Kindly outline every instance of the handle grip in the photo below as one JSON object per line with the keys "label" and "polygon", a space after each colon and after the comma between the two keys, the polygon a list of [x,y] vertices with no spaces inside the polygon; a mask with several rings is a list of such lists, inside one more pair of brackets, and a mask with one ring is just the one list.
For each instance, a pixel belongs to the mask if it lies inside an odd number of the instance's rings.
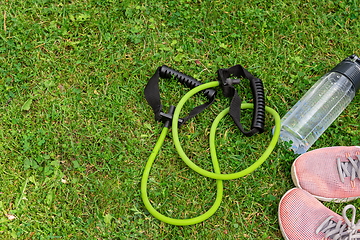
{"label": "handle grip", "polygon": [[[173,77],[177,79],[178,81],[191,89],[196,87],[202,84],[202,83],[195,79],[183,73],[177,71],[165,65],[163,65],[160,69],[160,77],[169,79]],[[203,91],[203,93],[209,100],[214,98],[216,93],[217,92],[213,89],[207,89]]]}
{"label": "handle grip", "polygon": [[[218,78],[223,90],[223,95],[226,97],[230,97],[232,98],[230,106],[229,113],[240,130],[245,136],[251,136],[255,134],[264,132],[265,118],[265,98],[263,85],[261,80],[255,77],[243,67],[240,65],[236,65],[227,69],[218,69]],[[240,121],[241,109],[241,99],[233,85],[241,83],[239,79],[232,79],[231,76],[238,78],[244,77],[249,80],[253,98],[254,103],[252,123],[251,130],[246,132],[243,127]]]}
{"label": "handle grip", "polygon": [[251,78],[250,81],[250,85],[253,97],[254,106],[252,124],[252,128],[256,128],[260,130],[259,133],[261,133],[264,131],[265,119],[265,96],[264,91],[263,84],[261,80],[257,78]]}

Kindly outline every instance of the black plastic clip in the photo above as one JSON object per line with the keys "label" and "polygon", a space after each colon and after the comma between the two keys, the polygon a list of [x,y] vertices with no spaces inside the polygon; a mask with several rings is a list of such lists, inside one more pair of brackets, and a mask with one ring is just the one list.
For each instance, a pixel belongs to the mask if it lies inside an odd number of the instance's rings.
{"label": "black plastic clip", "polygon": [[[175,106],[171,105],[170,105],[168,113],[164,113],[162,110],[160,113],[160,122],[161,120],[164,124],[164,128],[165,127],[169,128],[172,124],[173,115],[175,110]],[[178,120],[178,124],[179,126],[183,124],[184,120],[180,118]]]}
{"label": "black plastic clip", "polygon": [[235,79],[227,78],[226,80],[226,84],[231,85],[236,84],[240,84],[240,79]]}
{"label": "black plastic clip", "polygon": [[230,75],[227,69],[219,69],[218,72],[218,80],[222,89],[222,90],[224,97],[230,97],[234,96],[235,90],[233,86],[234,84],[238,84],[240,83],[240,79],[234,79],[230,78]]}

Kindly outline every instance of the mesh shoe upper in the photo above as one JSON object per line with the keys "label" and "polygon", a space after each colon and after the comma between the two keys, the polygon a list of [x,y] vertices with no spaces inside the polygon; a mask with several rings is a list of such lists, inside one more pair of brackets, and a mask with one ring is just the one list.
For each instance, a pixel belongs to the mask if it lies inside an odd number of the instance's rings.
{"label": "mesh shoe upper", "polygon": [[[360,220],[357,224],[355,221],[356,211],[354,206],[350,205],[346,206],[343,210],[342,216],[335,213],[326,207],[310,194],[306,191],[299,188],[295,188],[288,191],[282,198],[279,204],[279,208],[278,212],[279,216],[279,223],[282,234],[286,240],[321,240],[325,239],[334,240],[360,240],[360,234],[358,230],[360,229]],[[349,209],[353,209],[351,221],[347,218],[346,213]]]}
{"label": "mesh shoe upper", "polygon": [[295,160],[292,166],[292,177],[295,185],[307,191],[319,199],[325,201],[348,201],[360,197],[360,171],[360,147],[329,147],[314,150],[301,155]]}

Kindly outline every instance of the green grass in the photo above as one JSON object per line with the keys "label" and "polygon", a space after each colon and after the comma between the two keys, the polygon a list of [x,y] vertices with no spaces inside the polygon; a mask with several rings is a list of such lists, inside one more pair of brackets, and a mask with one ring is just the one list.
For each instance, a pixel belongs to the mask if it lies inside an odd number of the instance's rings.
{"label": "green grass", "polygon": [[[290,166],[296,156],[281,146],[277,146],[269,158],[258,170],[243,178],[225,182],[224,199],[216,214],[203,223],[185,227],[170,226],[155,219],[145,210],[140,197],[140,179],[146,162],[163,125],[154,121],[153,114],[143,95],[143,89],[157,67],[165,64],[205,82],[216,80],[216,70],[240,64],[264,81],[267,105],[277,110],[282,117],[318,79],[344,58],[354,53],[359,54],[360,26],[359,21],[360,5],[356,0],[260,1],[117,1],[108,0],[68,1],[30,0],[10,1],[0,0],[0,7],[0,213],[0,233],[3,239],[47,239],[51,238],[72,239],[281,239],[277,216],[277,207],[282,195],[293,186],[290,175]],[[208,209],[214,200],[215,181],[200,176],[187,168],[178,156],[169,135],[154,165],[149,182],[149,194],[152,202],[164,214],[174,217],[195,217]],[[270,141],[273,122],[268,114],[265,133],[249,139],[243,137],[228,117],[219,124],[217,143],[222,172],[229,173],[243,169],[260,156]],[[210,126],[215,117],[229,103],[219,92],[216,103],[181,128],[180,135],[186,153],[202,167],[212,170],[208,142]],[[312,149],[329,146],[348,145],[359,145],[359,94],[314,145]],[[188,90],[173,81],[160,80],[160,89],[164,108],[177,103]],[[251,102],[251,92],[245,80],[236,88],[245,101]],[[200,96],[190,100],[183,113],[204,100]],[[340,214],[345,204],[326,203],[328,207]],[[249,126],[251,113],[245,110],[244,124]],[[17,217],[9,221],[7,213]],[[360,208],[360,201],[354,201],[355,207]]]}

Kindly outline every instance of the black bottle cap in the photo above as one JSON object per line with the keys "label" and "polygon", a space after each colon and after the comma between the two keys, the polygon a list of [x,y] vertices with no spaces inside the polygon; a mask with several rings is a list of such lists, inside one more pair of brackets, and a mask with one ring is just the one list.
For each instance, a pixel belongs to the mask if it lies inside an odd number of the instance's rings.
{"label": "black bottle cap", "polygon": [[360,86],[360,58],[354,54],[353,54],[341,62],[332,69],[331,72],[336,72],[340,73],[344,75],[351,81],[354,86],[356,92],[359,90]]}

